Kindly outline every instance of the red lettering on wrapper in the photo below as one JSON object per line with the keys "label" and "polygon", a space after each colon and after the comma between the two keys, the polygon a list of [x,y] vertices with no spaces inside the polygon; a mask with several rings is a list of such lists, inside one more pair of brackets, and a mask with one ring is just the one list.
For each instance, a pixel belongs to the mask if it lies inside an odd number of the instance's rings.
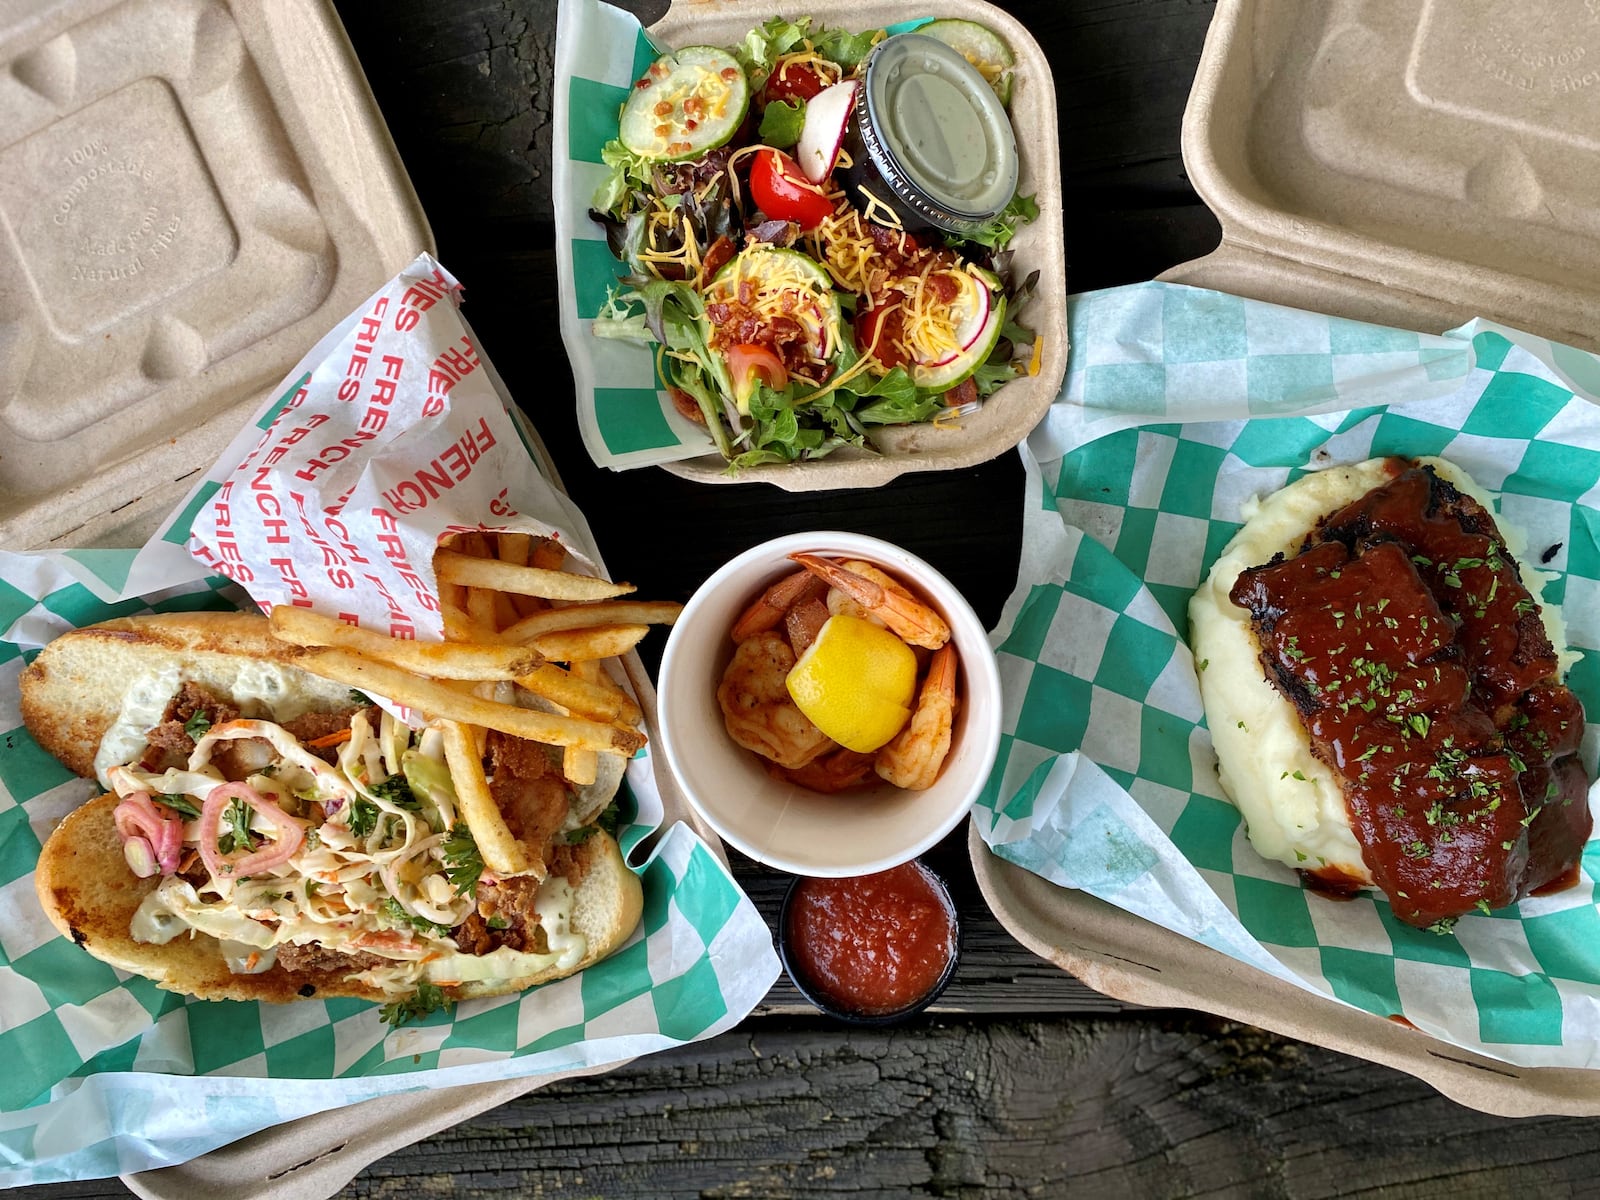
{"label": "red lettering on wrapper", "polygon": [[296,478],[310,482],[314,482],[318,474],[347,459],[364,444],[374,440],[374,433],[358,429],[348,436],[323,447],[316,455],[308,459],[302,467],[294,473]]}
{"label": "red lettering on wrapper", "polygon": [[346,369],[345,377],[338,390],[338,399],[347,402],[356,398],[360,392],[361,380],[365,373],[372,351],[382,327],[381,319],[389,304],[389,297],[385,295],[378,298],[371,313],[362,318],[357,328],[356,341]]}
{"label": "red lettering on wrapper", "polygon": [[324,515],[324,525],[337,542],[339,548],[349,562],[365,565],[370,561],[361,554],[351,539],[347,527],[330,511]]}
{"label": "red lettering on wrapper", "polygon": [[433,500],[467,478],[484,453],[498,444],[484,417],[480,418],[476,429],[471,429],[436,458],[416,472],[412,479],[405,480],[383,493],[383,498],[390,509],[403,515],[425,508]]}
{"label": "red lettering on wrapper", "polygon": [[400,298],[401,310],[397,312],[394,322],[394,330],[403,332],[414,328],[420,322],[421,314],[432,308],[434,304],[453,289],[440,270],[435,270],[431,279],[414,280]]}
{"label": "red lettering on wrapper", "polygon": [[320,551],[325,575],[333,586],[346,590],[355,587],[355,579],[344,567],[344,558],[321,534],[309,517],[305,495],[297,492],[290,492],[290,498],[295,507],[305,534]]}
{"label": "red lettering on wrapper", "polygon": [[448,348],[439,355],[430,366],[427,381],[427,397],[423,410],[423,416],[433,416],[443,412],[446,405],[446,398],[456,384],[480,365],[479,355],[471,339],[463,334],[454,346]]}
{"label": "red lettering on wrapper", "polygon": [[292,559],[288,558],[274,558],[269,561],[273,567],[277,569],[281,581],[290,594],[294,598],[309,600],[309,594],[306,588],[299,578]]}
{"label": "red lettering on wrapper", "polygon": [[372,510],[372,514],[378,521],[380,527],[377,538],[384,556],[400,576],[412,589],[418,604],[425,611],[438,612],[438,598],[431,593],[426,582],[414,569],[408,561],[403,540],[399,535],[399,525],[394,514],[381,506]]}

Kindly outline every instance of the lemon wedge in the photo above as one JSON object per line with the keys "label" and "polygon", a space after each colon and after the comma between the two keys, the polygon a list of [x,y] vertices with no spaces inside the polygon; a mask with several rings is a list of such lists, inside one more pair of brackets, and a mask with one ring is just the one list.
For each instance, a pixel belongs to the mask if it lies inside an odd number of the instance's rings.
{"label": "lemon wedge", "polygon": [[881,626],[857,617],[835,615],[824,623],[816,638],[787,675],[787,690],[801,712],[828,737],[850,750],[866,753],[879,749],[903,728],[910,716],[917,671],[915,655],[901,639]]}

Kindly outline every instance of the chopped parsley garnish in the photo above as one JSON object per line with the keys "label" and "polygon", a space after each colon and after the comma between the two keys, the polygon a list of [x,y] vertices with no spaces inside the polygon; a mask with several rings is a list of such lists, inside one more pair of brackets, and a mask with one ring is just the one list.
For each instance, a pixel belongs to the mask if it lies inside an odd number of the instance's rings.
{"label": "chopped parsley garnish", "polygon": [[254,836],[249,829],[251,810],[244,800],[237,798],[231,799],[221,815],[220,824],[222,832],[218,839],[218,847],[224,855],[231,855],[240,850],[255,850]]}
{"label": "chopped parsley garnish", "polygon": [[1491,908],[1486,899],[1479,898],[1475,903],[1475,908],[1485,916],[1491,915]]}
{"label": "chopped parsley garnish", "polygon": [[151,795],[155,801],[172,809],[187,819],[198,819],[202,812],[195,804],[191,798],[185,795],[155,793]]}
{"label": "chopped parsley garnish", "polygon": [[452,1003],[438,986],[427,982],[420,982],[415,993],[384,1005],[379,1011],[383,1021],[397,1029],[411,1020],[426,1016],[436,1011],[450,1007]]}
{"label": "chopped parsley garnish", "polygon": [[464,823],[457,822],[451,829],[442,847],[444,857],[445,873],[458,895],[472,895],[484,869],[484,863],[471,831]]}
{"label": "chopped parsley garnish", "polygon": [[1431,725],[1431,720],[1426,714],[1414,713],[1408,717],[1409,726],[1419,737],[1427,738]]}
{"label": "chopped parsley garnish", "polygon": [[408,926],[425,935],[442,938],[451,936],[451,928],[411,913],[395,897],[389,897],[382,906],[382,911],[387,918],[398,925]]}
{"label": "chopped parsley garnish", "polygon": [[1405,852],[1408,857],[1415,859],[1423,859],[1431,857],[1431,849],[1424,841],[1416,840],[1405,847]]}
{"label": "chopped parsley garnish", "polygon": [[183,727],[186,734],[192,739],[198,742],[211,728],[212,723],[206,712],[197,709],[185,722]]}
{"label": "chopped parsley garnish", "polygon": [[1427,927],[1427,932],[1441,936],[1450,934],[1458,921],[1457,917],[1452,916],[1439,919]]}
{"label": "chopped parsley garnish", "polygon": [[404,775],[394,773],[379,784],[369,785],[368,790],[375,796],[408,811],[417,811],[422,806],[412,791]]}
{"label": "chopped parsley garnish", "polygon": [[494,930],[504,930],[510,928],[511,922],[505,917],[499,914],[495,914],[486,919],[487,928]]}
{"label": "chopped parsley garnish", "polygon": [[352,835],[359,839],[365,839],[374,832],[381,811],[377,805],[362,797],[357,797],[351,803],[346,813],[346,823]]}
{"label": "chopped parsley garnish", "polygon": [[352,705],[363,708],[373,706],[373,702],[369,696],[358,690],[352,688],[349,692],[349,700]]}

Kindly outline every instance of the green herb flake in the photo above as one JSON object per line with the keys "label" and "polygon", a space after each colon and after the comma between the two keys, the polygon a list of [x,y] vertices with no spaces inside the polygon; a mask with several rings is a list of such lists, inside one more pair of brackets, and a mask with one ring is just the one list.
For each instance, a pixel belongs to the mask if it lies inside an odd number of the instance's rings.
{"label": "green herb flake", "polygon": [[353,837],[364,841],[375,831],[381,811],[377,805],[363,797],[357,797],[348,806],[345,813],[345,821]]}
{"label": "green herb flake", "polygon": [[384,1005],[380,1010],[380,1016],[384,1022],[397,1029],[414,1019],[421,1018],[441,1009],[448,1009],[452,1003],[438,986],[427,982],[420,982],[415,993]]}
{"label": "green herb flake", "polygon": [[201,811],[191,798],[185,795],[175,794],[153,793],[152,798],[157,802],[175,811],[187,819],[199,819]]}
{"label": "green herb flake", "polygon": [[442,847],[446,875],[458,895],[472,895],[485,866],[471,830],[463,823],[458,822],[451,829]]}
{"label": "green herb flake", "polygon": [[212,723],[208,715],[202,710],[196,710],[185,722],[183,727],[185,732],[189,737],[197,742],[208,732],[211,727]]}

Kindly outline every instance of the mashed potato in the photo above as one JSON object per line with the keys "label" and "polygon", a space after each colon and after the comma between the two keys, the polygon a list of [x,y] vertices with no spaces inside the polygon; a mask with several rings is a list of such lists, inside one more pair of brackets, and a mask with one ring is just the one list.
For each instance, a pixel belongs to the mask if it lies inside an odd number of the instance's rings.
{"label": "mashed potato", "polygon": [[[1218,757],[1220,786],[1241,811],[1251,843],[1259,854],[1294,868],[1336,871],[1352,882],[1373,883],[1349,823],[1341,781],[1311,751],[1308,735],[1294,706],[1266,680],[1248,613],[1232,603],[1228,595],[1242,570],[1268,562],[1278,552],[1292,557],[1316,522],[1390,480],[1385,458],[1309,474],[1263,500],[1247,502],[1241,514],[1246,524],[1228,544],[1189,604],[1190,636],[1208,722]],[[1415,460],[1494,513],[1493,500],[1459,468],[1435,457]],[[1516,558],[1525,583],[1536,599],[1547,577],[1525,562],[1526,537],[1497,518],[1502,541]],[[1540,614],[1558,652],[1567,646],[1559,612],[1541,604]]]}

